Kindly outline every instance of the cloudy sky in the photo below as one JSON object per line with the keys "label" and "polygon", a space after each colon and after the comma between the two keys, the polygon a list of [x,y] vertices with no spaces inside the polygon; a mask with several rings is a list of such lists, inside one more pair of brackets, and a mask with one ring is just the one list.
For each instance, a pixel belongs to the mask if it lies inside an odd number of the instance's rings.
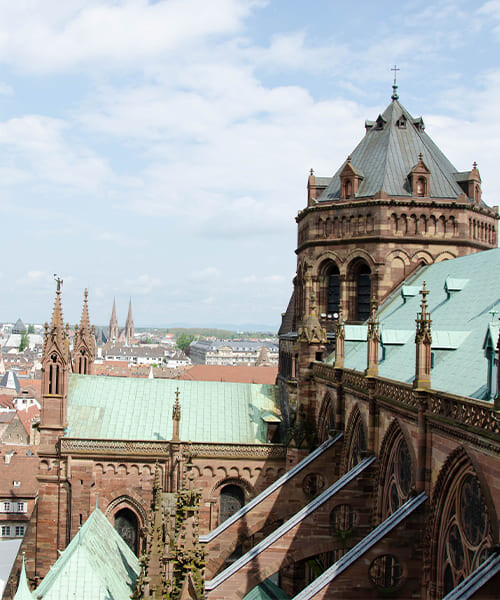
{"label": "cloudy sky", "polygon": [[483,197],[489,205],[500,204],[500,49],[500,0],[481,1],[459,0],[308,0],[0,0],[0,217],[4,257],[0,267],[0,320],[45,321],[50,315],[54,289],[53,272],[64,277],[64,316],[72,323],[79,319],[83,289],[88,286],[92,321],[107,324],[115,296],[119,322],[123,324],[131,295],[136,326],[180,324],[276,326],[289,298],[295,266],[295,213],[305,206],[307,171],[313,166],[318,175],[331,175],[364,134],[364,118],[374,119],[390,102],[393,63],[397,63],[400,100],[414,116],[424,116],[427,130],[459,170],[467,170],[476,159],[483,179]]}

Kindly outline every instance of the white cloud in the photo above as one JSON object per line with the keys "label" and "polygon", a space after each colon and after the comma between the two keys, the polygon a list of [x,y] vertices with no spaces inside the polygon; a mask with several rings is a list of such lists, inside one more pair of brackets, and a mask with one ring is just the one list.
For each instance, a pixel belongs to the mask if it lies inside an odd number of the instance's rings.
{"label": "white cloud", "polygon": [[69,69],[78,65],[93,64],[101,68],[107,66],[118,66],[170,54],[174,51],[205,39],[239,31],[244,19],[259,2],[247,0],[162,0],[155,2],[144,0],[124,0],[118,3],[111,0],[65,0],[64,4],[58,0],[34,0],[27,2],[3,3],[0,30],[0,61],[26,70],[44,73]]}
{"label": "white cloud", "polygon": [[0,96],[11,96],[15,93],[13,87],[5,83],[0,82]]}
{"label": "white cloud", "polygon": [[161,281],[158,277],[153,277],[148,274],[143,274],[134,279],[129,279],[125,280],[123,285],[121,286],[121,290],[126,293],[142,295],[148,295],[152,292],[154,288],[160,285]]}
{"label": "white cloud", "polygon": [[13,170],[8,168],[12,183],[29,180],[38,183],[45,181],[56,185],[69,186],[80,191],[95,191],[104,180],[110,178],[112,174],[105,159],[99,156],[89,148],[70,140],[69,124],[65,120],[39,115],[26,115],[21,117],[12,118],[0,123],[0,157],[17,164]]}

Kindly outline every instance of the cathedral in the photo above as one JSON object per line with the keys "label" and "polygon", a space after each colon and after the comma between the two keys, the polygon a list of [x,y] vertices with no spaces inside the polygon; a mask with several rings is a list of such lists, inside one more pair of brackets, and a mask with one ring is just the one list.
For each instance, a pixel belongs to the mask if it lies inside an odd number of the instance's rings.
{"label": "cathedral", "polygon": [[[364,136],[331,177],[308,175],[306,207],[297,215],[297,269],[291,299],[281,319],[279,375],[274,386],[93,376],[95,337],[90,324],[87,293],[72,350],[62,312],[62,286],[58,283],[51,322],[46,327],[43,360],[38,500],[3,598],[7,599],[126,598],[213,600],[330,599],[494,599],[500,582],[500,368],[500,251],[498,247],[498,209],[483,202],[478,166],[459,172],[427,134],[423,118],[412,116],[400,102],[396,84],[388,106],[375,120],[366,120]],[[114,306],[108,338],[119,337]],[[130,308],[126,329],[129,343],[134,334]]]}

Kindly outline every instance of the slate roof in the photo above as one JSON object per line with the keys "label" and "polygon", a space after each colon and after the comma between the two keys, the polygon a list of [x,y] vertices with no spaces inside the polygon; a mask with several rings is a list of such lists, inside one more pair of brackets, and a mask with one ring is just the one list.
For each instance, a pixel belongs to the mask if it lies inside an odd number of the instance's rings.
{"label": "slate roof", "polygon": [[65,598],[76,600],[129,600],[131,593],[140,570],[139,561],[102,512],[96,508],[79,531],[59,557],[37,589],[35,595],[46,600],[58,600]]}
{"label": "slate roof", "polygon": [[[456,169],[423,129],[423,122],[421,118],[415,119],[395,98],[377,120],[383,126],[378,126],[376,122],[366,121],[366,134],[351,154],[351,164],[357,172],[363,175],[356,197],[360,198],[372,196],[381,190],[391,196],[411,196],[408,180],[409,174],[419,161],[419,153],[423,154],[423,161],[430,171],[429,192],[431,198],[456,198],[464,192],[456,181],[467,176]],[[321,196],[318,201],[331,201],[340,198],[340,175],[347,161],[342,164]],[[406,127],[400,127],[396,124],[403,117],[406,122]]]}
{"label": "slate roof", "polygon": [[[486,335],[494,335],[498,330],[498,318],[500,314],[500,249],[493,249],[423,267],[411,280],[411,285],[421,289],[424,280],[429,291],[428,304],[431,317],[432,350],[434,354],[434,366],[431,372],[431,388],[478,399],[489,399],[487,385],[488,362],[484,348]],[[421,300],[420,294],[410,297],[403,298],[400,292],[395,292],[383,305],[379,313],[382,340],[385,350],[385,358],[380,353],[379,375],[410,383],[414,377],[415,353],[414,333],[409,335],[409,331],[415,331],[415,321]],[[345,367],[361,370],[366,369],[366,342],[356,335],[346,336],[345,353]],[[467,280],[460,291],[446,291],[447,278]]]}
{"label": "slate roof", "polygon": [[278,387],[270,385],[240,383],[185,381],[162,379],[142,379],[71,374],[70,378],[68,400],[68,426],[66,435],[73,438],[127,440],[169,440],[172,436],[172,413],[176,389],[179,388],[181,408],[180,437],[183,441],[257,444],[266,442],[266,425],[260,416],[269,411],[278,415]]}

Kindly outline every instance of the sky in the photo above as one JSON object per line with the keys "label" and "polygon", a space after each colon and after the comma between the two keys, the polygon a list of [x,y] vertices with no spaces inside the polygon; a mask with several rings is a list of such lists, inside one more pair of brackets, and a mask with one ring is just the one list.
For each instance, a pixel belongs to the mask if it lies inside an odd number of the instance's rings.
{"label": "sky", "polygon": [[477,160],[483,183],[483,199],[490,205],[500,204],[500,180],[497,174],[500,155],[500,0],[397,0],[267,0],[0,0],[0,219],[4,260],[0,265],[0,321],[44,322],[50,318],[55,288],[54,272],[63,278],[64,317],[73,325],[80,318],[84,287],[89,289],[90,320],[97,324],[108,324],[114,296],[120,325],[124,324],[130,297],[136,326],[197,325],[277,328],[290,296],[296,264],[296,213],[306,205],[307,174],[312,166],[318,176],[331,176],[364,135],[364,119],[375,119],[390,103],[393,64],[397,64],[400,101],[414,116],[423,116],[429,134],[459,170],[467,170]]}

